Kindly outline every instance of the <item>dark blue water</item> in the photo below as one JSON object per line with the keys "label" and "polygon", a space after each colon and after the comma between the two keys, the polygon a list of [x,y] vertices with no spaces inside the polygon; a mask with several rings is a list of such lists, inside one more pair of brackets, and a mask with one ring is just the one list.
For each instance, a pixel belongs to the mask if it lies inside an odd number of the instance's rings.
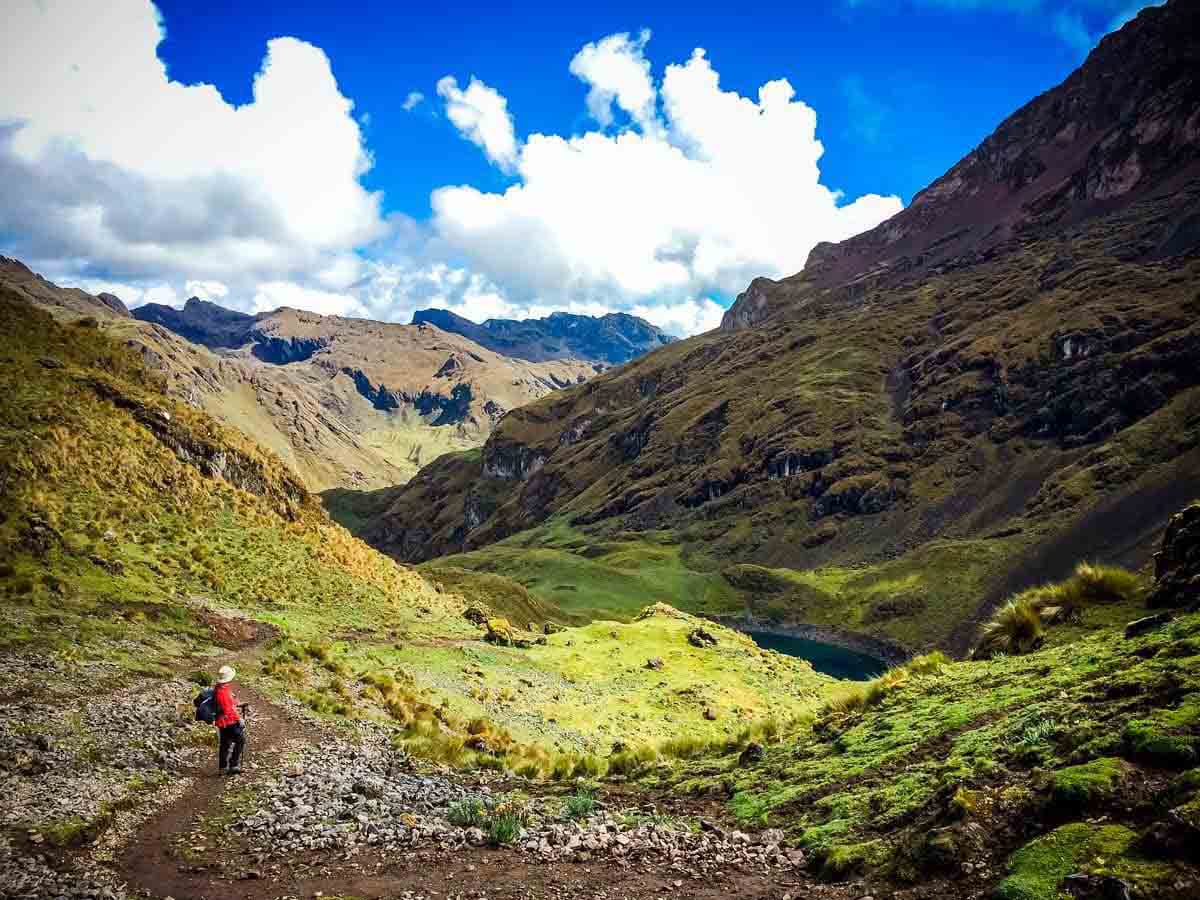
{"label": "dark blue water", "polygon": [[841,679],[858,680],[870,680],[886,670],[887,665],[880,660],[865,654],[830,644],[797,637],[766,632],[751,631],[747,633],[760,647],[807,660],[816,671]]}

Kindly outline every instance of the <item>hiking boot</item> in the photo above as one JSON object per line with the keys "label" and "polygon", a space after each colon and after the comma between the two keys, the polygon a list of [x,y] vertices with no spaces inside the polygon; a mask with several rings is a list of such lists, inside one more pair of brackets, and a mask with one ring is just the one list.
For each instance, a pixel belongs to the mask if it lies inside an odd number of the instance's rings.
{"label": "hiking boot", "polygon": [[240,767],[231,767],[227,770],[227,774],[231,776],[236,775],[240,775],[241,771]]}

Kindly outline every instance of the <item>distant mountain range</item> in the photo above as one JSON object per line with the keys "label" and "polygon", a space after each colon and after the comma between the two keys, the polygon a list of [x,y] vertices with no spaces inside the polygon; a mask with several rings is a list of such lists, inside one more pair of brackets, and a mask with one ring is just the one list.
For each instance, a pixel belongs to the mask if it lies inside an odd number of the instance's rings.
{"label": "distant mountain range", "polygon": [[[506,357],[532,362],[564,360],[618,365],[678,339],[640,318],[620,313],[594,317],[556,312],[545,318],[525,320],[491,319],[479,324],[445,309],[427,309],[414,312],[411,325],[432,325],[445,332],[458,335]],[[306,359],[319,348],[320,337],[299,337],[280,327],[277,313],[245,314],[193,297],[181,308],[151,303],[134,309],[134,318],[164,326],[189,340],[215,350],[250,347],[253,354],[264,361],[282,364]],[[331,318],[340,322],[353,322],[361,320]]]}
{"label": "distant mountain range", "polygon": [[[479,446],[506,411],[596,375],[624,355],[636,353],[635,341],[669,340],[651,325],[629,316],[555,318],[529,323],[501,323],[500,333],[547,334],[537,353],[528,339],[523,354],[505,354],[460,332],[464,324],[492,335],[490,328],[456,318],[455,328],[443,328],[428,320],[406,325],[319,315],[287,307],[253,316],[193,297],[181,308],[149,303],[130,312],[117,297],[57,287],[16,260],[0,258],[0,284],[62,319],[90,318],[111,334],[136,347],[150,365],[165,375],[171,392],[252,436],[287,461],[311,490],[379,488],[399,484],[442,452]],[[569,329],[571,339],[553,337],[558,327]]]}
{"label": "distant mountain range", "polygon": [[619,365],[657,348],[677,340],[643,319],[623,313],[616,313],[595,317],[556,312],[545,318],[524,320],[490,319],[478,324],[445,309],[427,309],[414,312],[413,324],[430,323],[445,331],[460,334],[483,346],[508,356],[535,362],[557,359],[581,359]]}

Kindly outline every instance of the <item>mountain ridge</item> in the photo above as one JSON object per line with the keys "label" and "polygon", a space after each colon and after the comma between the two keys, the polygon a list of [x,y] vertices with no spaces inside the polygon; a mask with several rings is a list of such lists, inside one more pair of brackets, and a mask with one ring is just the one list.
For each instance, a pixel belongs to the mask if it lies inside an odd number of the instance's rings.
{"label": "mountain ridge", "polygon": [[[1145,197],[1146,190],[1169,190],[1195,179],[1200,170],[1195,148],[1200,136],[1200,50],[1188,37],[1200,31],[1200,10],[1194,4],[1174,3],[1147,9],[1121,29],[1103,38],[1084,63],[1059,85],[1034,98],[1003,121],[992,134],[942,176],[917,194],[906,208],[875,228],[837,244],[821,243],[812,250],[802,272],[779,282],[757,278],[724,315],[721,328],[732,329],[762,322],[770,316],[763,292],[774,292],[778,307],[796,303],[799,290],[838,291],[849,299],[857,292],[891,286],[924,273],[939,273],[983,259],[1011,241],[1046,235]],[[1169,250],[1173,241],[1194,241],[1200,219],[1185,215],[1155,247],[1130,248],[1134,256],[1146,257]]]}
{"label": "mountain ridge", "polygon": [[610,313],[600,316],[586,316],[557,311],[542,318],[519,320],[491,318],[479,324],[445,309],[427,309],[414,312],[412,324],[429,323],[446,330],[461,334],[490,349],[531,361],[546,361],[552,359],[575,358],[619,365],[655,348],[678,340],[645,320],[626,313]]}
{"label": "mountain ridge", "polygon": [[16,260],[0,262],[0,285],[17,291],[23,299],[68,321],[85,317],[138,352],[146,363],[164,374],[173,395],[248,434],[281,456],[313,491],[335,488],[379,488],[403,482],[424,462],[441,452],[479,445],[505,410],[593,375],[597,365],[570,360],[530,363],[504,357],[461,337],[429,326],[405,326],[323,316],[287,308],[252,316],[194,298],[181,309],[149,304],[130,313],[116,297],[57,287]]}

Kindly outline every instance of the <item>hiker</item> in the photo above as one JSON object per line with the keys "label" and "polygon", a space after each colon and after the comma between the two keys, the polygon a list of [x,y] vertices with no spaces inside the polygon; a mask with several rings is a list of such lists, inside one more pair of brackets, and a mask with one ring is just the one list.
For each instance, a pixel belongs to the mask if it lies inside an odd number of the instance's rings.
{"label": "hiker", "polygon": [[[227,664],[219,669],[214,693],[217,715],[214,724],[219,730],[218,762],[220,774],[236,775],[240,773],[240,761],[245,745],[245,737],[244,724],[232,690],[232,683],[236,675],[235,669]],[[241,704],[241,710],[249,709],[247,704]]]}

